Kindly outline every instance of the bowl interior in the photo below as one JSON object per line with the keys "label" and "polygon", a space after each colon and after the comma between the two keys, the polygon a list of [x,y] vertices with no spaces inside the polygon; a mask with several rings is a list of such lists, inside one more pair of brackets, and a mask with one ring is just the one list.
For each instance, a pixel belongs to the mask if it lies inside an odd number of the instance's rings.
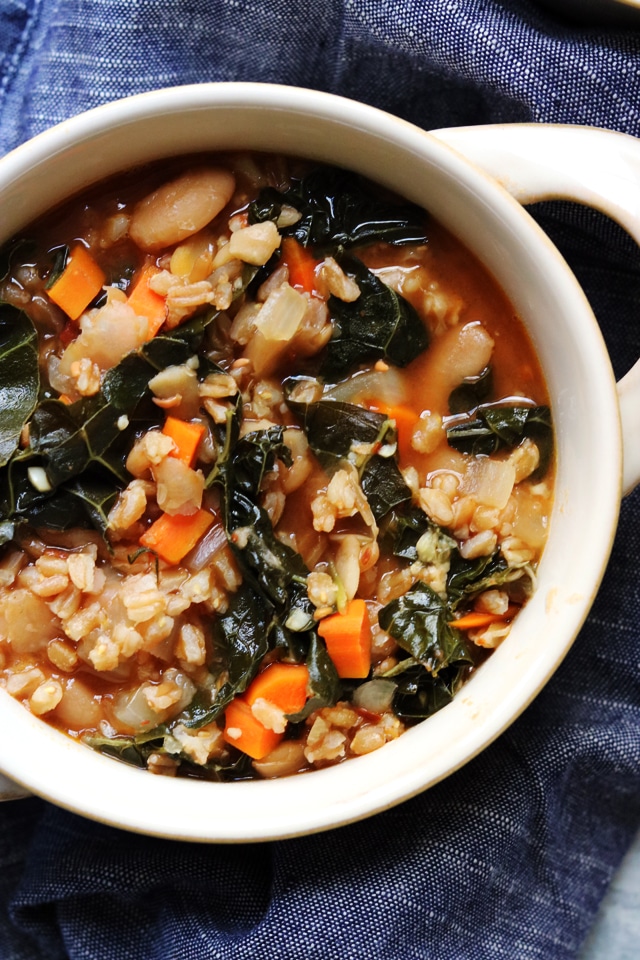
{"label": "bowl interior", "polygon": [[[579,629],[597,589],[609,554],[619,506],[621,456],[615,383],[601,337],[585,298],[557,251],[518,204],[497,185],[446,146],[404,122],[363,105],[311,91],[250,84],[215,84],[161,91],[106,106],[66,122],[21,147],[0,161],[0,200],[3,210],[1,243],[47,209],[86,186],[123,169],[163,157],[203,150],[244,149],[273,150],[349,167],[421,204],[465,243],[497,279],[528,328],[542,362],[551,395],[558,449],[557,486],[550,538],[540,566],[538,588],[505,642],[472,678],[453,703],[377,752],[322,771],[283,780],[219,784],[151,777],[94,753],[32,717],[6,694],[0,695],[0,718],[13,733],[0,744],[0,768],[33,791],[78,812],[128,829],[183,839],[228,842],[290,836],[343,824],[392,805],[443,778],[485,747],[523,710],[558,666]],[[604,424],[596,455],[589,426],[595,422]]]}

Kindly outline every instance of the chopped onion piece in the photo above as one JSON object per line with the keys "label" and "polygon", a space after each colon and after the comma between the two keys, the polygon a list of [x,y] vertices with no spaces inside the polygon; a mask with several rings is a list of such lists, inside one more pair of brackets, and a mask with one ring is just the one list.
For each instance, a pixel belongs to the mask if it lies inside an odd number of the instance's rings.
{"label": "chopped onion piece", "polygon": [[146,729],[151,729],[158,724],[158,715],[149,705],[144,693],[146,683],[132,691],[126,691],[117,696],[114,702],[113,711],[114,716],[120,723],[137,732]]}
{"label": "chopped onion piece", "polygon": [[285,776],[297,773],[308,766],[304,753],[304,745],[298,741],[286,740],[276,746],[266,757],[259,761],[254,761],[253,766],[260,775],[267,779]]}
{"label": "chopped onion piece", "polygon": [[227,541],[226,533],[222,524],[213,524],[201,539],[188,557],[186,565],[187,569],[192,573],[198,572],[211,563],[216,554],[226,545]]}
{"label": "chopped onion piece", "polygon": [[245,357],[250,361],[257,376],[267,376],[275,369],[294,336],[301,326],[308,304],[308,299],[285,282],[270,294],[254,318],[255,331],[247,343]]}
{"label": "chopped onion piece", "polygon": [[487,457],[470,462],[460,486],[461,491],[465,494],[471,495],[481,504],[499,509],[503,509],[506,505],[512,492],[515,481],[515,469],[509,461],[494,460]]}
{"label": "chopped onion piece", "polygon": [[351,376],[349,379],[332,386],[324,391],[323,398],[332,399],[353,403],[361,403],[368,400],[375,401],[385,407],[395,407],[406,401],[406,391],[405,380],[400,372],[390,367],[387,371],[373,370]]}
{"label": "chopped onion piece", "polygon": [[280,287],[270,293],[260,310],[255,321],[256,327],[267,340],[282,341],[289,341],[299,328],[307,307],[307,299],[287,283],[283,283]]}
{"label": "chopped onion piece", "polygon": [[354,703],[360,708],[379,715],[390,709],[397,686],[393,681],[382,678],[377,678],[366,682],[355,689],[353,697]]}

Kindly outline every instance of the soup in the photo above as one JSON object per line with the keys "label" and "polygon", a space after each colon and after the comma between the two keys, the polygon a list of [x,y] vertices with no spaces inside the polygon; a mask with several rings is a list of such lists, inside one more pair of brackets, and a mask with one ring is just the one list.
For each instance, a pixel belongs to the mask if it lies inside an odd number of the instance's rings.
{"label": "soup", "polygon": [[0,288],[1,357],[0,683],[32,713],[91,747],[157,774],[225,780],[298,774],[374,751],[450,702],[467,678],[505,637],[531,592],[547,533],[553,489],[552,429],[545,382],[525,330],[500,290],[466,249],[425,213],[345,171],[273,156],[229,154],[184,158],[129,173],[65,204],[5,250],[6,273]]}

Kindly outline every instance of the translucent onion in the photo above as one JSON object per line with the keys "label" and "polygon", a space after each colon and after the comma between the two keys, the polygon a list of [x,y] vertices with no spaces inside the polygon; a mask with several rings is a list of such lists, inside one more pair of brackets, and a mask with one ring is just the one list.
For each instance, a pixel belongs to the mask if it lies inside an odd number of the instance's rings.
{"label": "translucent onion", "polygon": [[195,471],[187,466],[184,462],[175,457],[167,456],[154,469],[154,475],[157,485],[157,498],[158,506],[169,515],[192,515],[201,507],[204,488],[204,478],[201,471]]}
{"label": "translucent onion", "polygon": [[392,681],[384,678],[376,678],[364,683],[355,689],[353,699],[356,706],[375,714],[381,714],[390,709],[397,685]]}
{"label": "translucent onion", "polygon": [[256,319],[256,327],[266,340],[281,341],[290,341],[298,329],[307,308],[307,299],[286,282],[275,290],[271,292],[262,306]]}
{"label": "translucent onion", "polygon": [[499,509],[503,509],[506,505],[512,492],[515,480],[515,467],[508,461],[495,460],[488,458],[481,458],[470,463],[462,480],[460,489],[465,494],[471,495],[481,504]]}
{"label": "translucent onion", "polygon": [[275,369],[301,324],[307,308],[308,299],[286,283],[270,294],[254,319],[256,330],[246,346],[244,357],[249,359],[257,376],[267,376]]}
{"label": "translucent onion", "polygon": [[165,672],[163,679],[174,683],[183,690],[181,698],[171,709],[171,714],[174,715],[186,708],[194,697],[196,690],[195,684],[187,674],[181,671],[174,669],[170,669]]}
{"label": "translucent onion", "polygon": [[136,732],[146,729],[151,729],[159,723],[158,713],[149,706],[144,693],[146,683],[132,691],[126,691],[119,694],[114,701],[113,708],[113,713],[115,717],[123,726]]}
{"label": "translucent onion", "polygon": [[261,761],[254,761],[253,766],[262,777],[268,779],[285,776],[297,773],[308,766],[304,753],[304,748],[302,743],[295,741],[283,741]]}
{"label": "translucent onion", "polygon": [[164,673],[163,680],[174,683],[181,689],[181,698],[168,709],[159,713],[150,706],[146,697],[145,690],[149,685],[147,681],[133,691],[126,691],[119,694],[114,701],[113,708],[114,717],[126,727],[136,732],[153,729],[156,725],[181,712],[192,700],[196,690],[194,683],[187,675],[180,671],[173,669],[169,669]]}
{"label": "translucent onion", "polygon": [[214,524],[205,534],[188,557],[186,564],[187,569],[192,573],[196,573],[203,569],[210,564],[221,549],[226,546],[227,540],[225,531],[222,524]]}
{"label": "translucent onion", "polygon": [[402,374],[393,368],[386,371],[379,371],[373,370],[355,375],[346,380],[335,385],[324,391],[323,398],[333,399],[351,403],[358,403],[368,400],[375,400],[383,406],[393,407],[401,404],[407,400],[405,380]]}

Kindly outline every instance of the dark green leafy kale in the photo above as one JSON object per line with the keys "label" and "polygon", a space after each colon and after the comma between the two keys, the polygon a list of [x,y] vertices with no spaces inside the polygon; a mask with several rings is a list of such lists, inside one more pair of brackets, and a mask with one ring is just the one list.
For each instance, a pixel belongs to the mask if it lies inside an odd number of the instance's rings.
{"label": "dark green leafy kale", "polygon": [[515,601],[522,603],[531,594],[533,586],[531,569],[526,565],[518,567],[509,566],[498,549],[491,555],[470,560],[464,559],[456,548],[451,555],[451,563],[447,578],[447,595],[450,608],[453,612],[460,606],[472,600],[476,596],[489,589],[509,586],[509,591]]}
{"label": "dark green leafy kale", "polygon": [[0,466],[4,466],[17,449],[23,427],[36,407],[40,385],[38,362],[37,333],[29,318],[22,312],[7,304],[0,304]]}
{"label": "dark green leafy kale", "polygon": [[276,538],[269,517],[259,503],[263,478],[274,466],[277,458],[290,465],[290,452],[283,440],[283,427],[274,427],[265,431],[257,431],[239,438],[239,424],[241,417],[241,404],[239,400],[228,419],[225,442],[212,479],[223,491],[223,518],[228,539],[244,573],[274,608],[284,628],[298,632],[306,630],[313,625],[313,610],[306,593],[306,579],[308,572],[299,554]]}
{"label": "dark green leafy kale", "polygon": [[[162,423],[162,413],[152,404],[148,381],[167,366],[183,363],[198,352],[209,329],[220,313],[210,309],[165,336],[158,336],[126,356],[103,376],[100,392],[69,405],[46,396],[38,402],[39,389],[37,335],[27,315],[8,305],[0,304],[0,503],[0,544],[13,536],[16,522],[61,529],[91,525],[104,534],[106,527],[106,515],[121,488],[129,479],[125,466],[126,456],[138,434]],[[32,485],[29,467],[43,468],[49,489],[37,489]],[[203,377],[219,368],[201,355],[198,375]],[[30,446],[24,450],[16,450],[21,431],[28,423]],[[251,266],[243,274],[237,297],[256,274]],[[16,247],[7,253],[7,270]],[[53,256],[50,272],[57,266]],[[60,248],[60,263],[66,248]]]}
{"label": "dark green leafy kale", "polygon": [[452,391],[449,397],[448,405],[450,414],[454,415],[472,411],[489,398],[493,389],[493,374],[492,367],[488,366],[476,376],[466,377],[459,386]]}
{"label": "dark green leafy kale", "polygon": [[393,709],[398,717],[408,722],[416,722],[432,715],[451,702],[454,696],[464,681],[468,667],[453,667],[443,669],[435,678],[425,671],[422,665],[408,658],[406,669],[393,677],[397,685],[393,700]]}
{"label": "dark green leafy kale", "polygon": [[447,428],[447,440],[450,445],[461,452],[476,456],[489,455],[503,449],[512,449],[528,437],[535,441],[540,452],[540,463],[533,476],[537,478],[542,477],[548,468],[553,449],[551,414],[548,406],[485,406],[477,409],[474,417]]}
{"label": "dark green leafy kale", "polygon": [[[210,479],[222,492],[224,522],[229,542],[243,572],[244,584],[232,598],[227,612],[216,620],[213,637],[215,658],[210,667],[214,676],[225,679],[213,702],[203,702],[201,693],[189,708],[188,726],[202,726],[218,716],[234,696],[244,691],[257,672],[266,653],[278,647],[284,648],[288,657],[309,665],[312,709],[335,702],[342,688],[335,669],[315,631],[314,611],[306,590],[307,569],[300,555],[276,537],[267,513],[259,503],[263,478],[274,467],[276,458],[290,464],[290,452],[283,441],[283,427],[277,427],[240,436],[241,404],[239,400],[229,414],[220,456]],[[308,714],[305,708],[299,719]]]}
{"label": "dark green leafy kale", "polygon": [[417,562],[426,563],[442,563],[448,560],[452,551],[456,546],[456,541],[451,538],[418,507],[410,503],[401,505],[388,516],[381,531],[382,538],[389,544],[391,552],[396,556],[407,560],[411,563]]}
{"label": "dark green leafy kale", "polygon": [[131,765],[146,769],[149,756],[162,748],[164,737],[167,731],[166,726],[162,725],[135,736],[118,736],[114,737],[94,736],[87,736],[83,738],[85,743],[95,749],[107,755]]}
{"label": "dark green leafy kale", "polygon": [[427,330],[410,304],[380,280],[357,258],[344,256],[344,251],[379,241],[397,244],[426,242],[425,215],[418,207],[393,199],[383,199],[361,178],[350,172],[330,167],[321,167],[312,171],[283,193],[267,187],[248,208],[249,223],[278,221],[284,205],[293,207],[302,214],[297,222],[279,230],[286,237],[293,237],[305,247],[311,247],[318,256],[330,254],[338,258],[341,266],[359,285],[361,294],[355,303],[346,303],[335,297],[329,297],[328,305],[335,332],[325,351],[322,374],[330,379],[345,376],[357,364],[382,359],[404,367],[428,346]]}
{"label": "dark green leafy kale", "polygon": [[277,458],[289,467],[292,463],[290,451],[283,440],[283,427],[275,426],[266,430],[251,432],[236,442],[231,459],[233,476],[233,490],[255,499],[259,496],[265,474],[273,469]]}
{"label": "dark green leafy kale", "polygon": [[[28,422],[30,445],[25,451],[15,451],[0,474],[0,520],[24,522],[56,529],[92,525],[102,533],[106,531],[106,515],[128,477],[124,462],[138,432],[160,424],[163,414],[150,402],[149,379],[168,365],[184,362],[193,355],[191,347],[177,333],[169,337],[158,337],[128,355],[104,375],[100,391],[95,395],[68,405],[58,400],[45,398],[36,407],[37,385],[37,356],[33,347],[23,356],[20,374],[22,389],[29,393],[29,401],[13,402],[13,435]],[[29,468],[34,466],[44,469],[49,489],[37,490],[30,481]],[[15,331],[32,327],[25,314],[15,311]],[[4,381],[8,388],[0,387],[0,394],[11,387],[11,370],[7,369]],[[204,364],[203,373],[208,372],[210,365]],[[6,409],[11,401],[7,395]]]}
{"label": "dark green leafy kale", "polygon": [[[36,527],[43,527],[54,530],[67,530],[77,527],[83,528],[92,527],[105,535],[107,527],[107,516],[117,497],[117,492],[111,483],[105,483],[98,478],[84,476],[59,488],[55,497],[38,496],[34,489],[34,495],[23,512],[28,514],[30,523]],[[30,485],[22,483],[22,488],[25,492],[29,490]]]}
{"label": "dark green leafy kale", "polygon": [[187,756],[178,752],[179,743],[172,739],[170,731],[164,724],[150,731],[134,736],[126,736],[122,735],[111,738],[100,736],[86,736],[83,741],[89,746],[113,758],[142,769],[147,769],[149,757],[153,754],[159,754],[169,757],[175,756],[179,763],[179,773],[187,776],[191,774],[212,781],[224,781],[248,779],[254,775],[250,758],[243,754],[231,757],[225,762],[211,761],[203,765],[192,763]]}
{"label": "dark green leafy kale", "polygon": [[473,661],[462,633],[449,625],[452,616],[450,606],[426,584],[417,582],[402,596],[386,605],[379,613],[379,624],[409,655],[384,675],[397,683],[393,704],[393,709],[399,717],[411,721],[427,717],[447,704],[461,684]]}
{"label": "dark green leafy kale", "polygon": [[354,442],[369,444],[377,442],[388,418],[383,414],[368,410],[361,406],[343,401],[326,399],[310,403],[288,400],[289,408],[303,420],[303,427],[310,445],[323,466],[327,469],[335,467],[350,454]]}
{"label": "dark green leafy kale", "polygon": [[393,637],[402,649],[406,651],[433,676],[437,676],[441,670],[452,665],[469,664],[472,660],[462,634],[448,624],[452,618],[450,608],[446,602],[425,583],[417,582],[402,596],[388,603],[379,613],[379,622],[382,629]]}
{"label": "dark green leafy kale", "polygon": [[296,182],[287,191],[279,192],[272,188],[264,188],[249,207],[249,222],[277,221],[285,205],[294,207],[302,215],[297,222],[280,230],[283,235],[293,237],[306,247],[313,247],[317,254],[334,254],[343,250],[379,241],[398,244],[427,242],[427,235],[425,229],[426,214],[420,209],[403,201],[383,199],[362,177],[348,171],[326,166],[316,168]]}
{"label": "dark green leafy kale", "polygon": [[292,624],[298,631],[308,629],[313,625],[313,609],[310,605],[306,593],[306,579],[308,572],[299,554],[275,537],[271,523],[265,510],[238,491],[234,491],[229,510],[229,533],[231,545],[245,572],[250,575],[261,591],[284,619],[285,625]]}
{"label": "dark green leafy kale", "polygon": [[341,257],[339,261],[343,270],[356,281],[360,289],[360,295],[354,302],[346,302],[331,295],[328,301],[329,312],[334,325],[334,332],[325,349],[321,372],[327,380],[337,380],[347,375],[356,366],[381,359],[400,367],[406,366],[428,347],[429,339],[425,326],[412,305],[372,273],[361,261],[354,257]]}
{"label": "dark green leafy kale", "polygon": [[354,444],[371,444],[381,447],[395,439],[394,431],[386,416],[343,401],[323,400],[311,404],[289,401],[290,409],[301,418],[310,446],[324,468],[329,472],[335,471],[348,458],[358,467],[362,489],[368,501],[375,518],[379,520],[400,503],[410,500],[411,492],[403,479],[394,456],[382,456],[378,451],[363,457],[361,462],[352,454]]}
{"label": "dark green leafy kale", "polygon": [[212,630],[214,656],[209,668],[214,676],[224,679],[213,701],[208,691],[200,689],[186,710],[176,719],[191,728],[199,728],[211,722],[219,716],[234,697],[244,691],[256,674],[263,659],[270,647],[269,638],[273,617],[273,609],[263,596],[248,583],[244,583],[231,597],[227,611],[213,619]]}
{"label": "dark green leafy kale", "polygon": [[343,685],[338,675],[334,664],[327,652],[324,644],[315,631],[308,633],[308,653],[305,661],[309,672],[309,687],[311,695],[302,710],[294,715],[289,715],[287,719],[295,723],[302,721],[314,711],[324,706],[335,704],[344,694]]}
{"label": "dark green leafy kale", "polygon": [[64,271],[68,262],[70,250],[69,246],[65,244],[61,246],[56,247],[49,251],[49,255],[51,258],[51,265],[48,271],[48,275],[45,273],[46,278],[45,289],[50,289],[59,278]]}
{"label": "dark green leafy kale", "polygon": [[410,497],[411,493],[399,470],[395,457],[376,454],[369,458],[361,471],[361,487],[376,520],[380,521],[392,509],[399,504],[407,501]]}

